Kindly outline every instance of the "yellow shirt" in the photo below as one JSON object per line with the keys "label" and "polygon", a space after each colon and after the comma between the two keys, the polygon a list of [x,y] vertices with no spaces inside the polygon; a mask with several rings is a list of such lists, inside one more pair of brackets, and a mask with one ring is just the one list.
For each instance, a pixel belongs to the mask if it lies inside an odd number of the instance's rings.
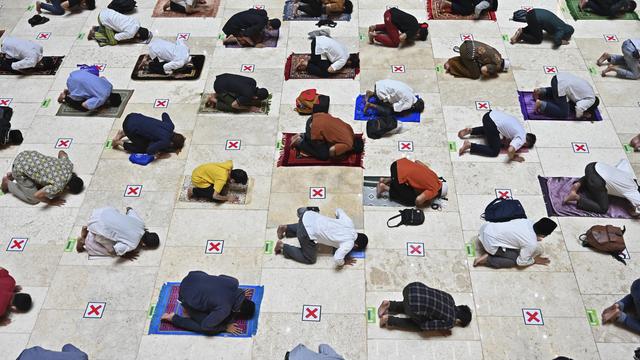
{"label": "yellow shirt", "polygon": [[226,184],[229,178],[229,173],[233,167],[233,162],[230,160],[220,163],[209,163],[203,164],[194,169],[192,173],[192,184],[198,188],[206,188],[213,184],[215,192],[220,193]]}

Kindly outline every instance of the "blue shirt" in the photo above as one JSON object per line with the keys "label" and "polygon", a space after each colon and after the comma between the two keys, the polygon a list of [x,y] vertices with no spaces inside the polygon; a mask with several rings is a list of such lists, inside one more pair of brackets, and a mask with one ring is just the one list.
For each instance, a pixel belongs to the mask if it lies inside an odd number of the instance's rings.
{"label": "blue shirt", "polygon": [[105,104],[112,92],[112,84],[104,78],[96,76],[84,70],[76,70],[71,72],[67,80],[67,88],[69,91],[69,95],[73,100],[86,102],[86,107],[90,110],[94,110]]}
{"label": "blue shirt", "polygon": [[129,137],[142,138],[146,139],[149,143],[146,150],[146,154],[153,155],[159,152],[167,150],[171,146],[173,133],[175,127],[170,117],[167,113],[162,113],[162,120],[158,120],[139,113],[132,113],[127,116],[126,121],[123,125],[125,134]]}
{"label": "blue shirt", "polygon": [[61,352],[54,351],[45,349],[38,346],[26,349],[20,354],[17,360],[88,360],[87,354],[83,352],[74,346],[70,344],[63,345],[63,347]]}

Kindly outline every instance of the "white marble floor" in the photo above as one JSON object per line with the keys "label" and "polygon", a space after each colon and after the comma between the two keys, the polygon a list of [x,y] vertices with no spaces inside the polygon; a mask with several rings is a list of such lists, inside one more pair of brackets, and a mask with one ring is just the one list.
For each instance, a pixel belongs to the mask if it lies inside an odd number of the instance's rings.
{"label": "white marble floor", "polygon": [[[381,22],[386,6],[398,6],[423,20],[427,18],[423,0],[356,0],[352,20],[330,31],[362,57],[362,73],[354,80],[284,81],[283,68],[288,53],[308,51],[307,32],[316,29],[313,22],[283,22],[277,49],[225,49],[218,38],[223,21],[236,12],[260,4],[273,16],[281,17],[284,0],[222,0],[217,18],[152,18],[153,0],[139,0],[136,17],[158,37],[174,40],[178,33],[188,33],[192,53],[208,56],[201,79],[191,82],[142,82],[129,80],[132,67],[146,46],[136,45],[100,48],[83,36],[96,21],[97,10],[59,17],[33,29],[26,22],[34,13],[31,0],[0,0],[0,28],[12,35],[34,40],[40,31],[50,33],[49,40],[39,40],[48,55],[65,55],[64,63],[56,76],[0,77],[0,99],[8,99],[15,112],[12,125],[26,134],[22,146],[0,150],[0,169],[8,169],[17,151],[33,149],[52,155],[58,138],[73,138],[68,154],[88,186],[82,195],[69,197],[66,205],[58,208],[30,207],[8,195],[0,196],[0,262],[35,299],[35,308],[28,314],[14,315],[12,324],[0,328],[0,359],[14,359],[23,348],[37,345],[57,349],[70,342],[89,353],[91,359],[282,359],[285,352],[301,342],[314,349],[321,341],[331,344],[348,359],[551,359],[561,354],[575,359],[630,360],[640,337],[616,326],[589,325],[586,310],[600,311],[627,292],[632,281],[640,276],[638,221],[560,218],[558,230],[544,243],[551,265],[517,270],[474,269],[465,250],[482,223],[480,213],[498,189],[511,189],[533,219],[547,214],[536,176],[579,176],[585,165],[593,160],[614,163],[627,156],[640,171],[640,156],[625,152],[623,144],[640,131],[640,82],[591,75],[589,69],[603,50],[619,52],[622,39],[640,36],[640,23],[631,21],[572,21],[563,0],[524,1],[501,0],[498,21],[429,21],[429,40],[401,50],[374,47],[359,38],[368,25]],[[390,138],[366,141],[365,168],[276,168],[280,133],[302,130],[305,120],[291,110],[301,89],[315,88],[331,97],[331,111],[362,132],[364,123],[352,121],[354,99],[377,80],[389,77],[408,82],[427,102],[420,124],[406,124],[407,131]],[[474,109],[477,100],[519,116],[517,92],[550,82],[542,66],[551,66],[583,76],[593,83],[601,99],[604,121],[595,123],[528,122],[524,125],[539,137],[537,148],[525,155],[526,163],[507,164],[504,157],[489,159],[451,153],[447,146],[461,127],[480,123],[483,112]],[[147,313],[164,281],[177,281],[194,269],[237,276],[241,283],[266,286],[257,336],[240,339],[147,335],[149,323]],[[121,126],[122,118],[56,118],[57,103],[42,107],[44,99],[54,99],[65,84],[67,74],[82,63],[106,65],[103,73],[116,87],[136,90],[125,111],[159,116],[164,109],[153,109],[154,99],[166,99],[178,131],[187,135],[186,152],[144,167],[132,165],[123,153],[104,148],[104,143]],[[264,242],[276,240],[276,225],[294,220],[297,206],[318,205],[326,215],[342,206],[371,238],[367,258],[341,271],[334,270],[329,255],[322,255],[316,265],[304,266],[264,253]],[[452,189],[448,207],[442,212],[428,210],[424,226],[388,230],[383,223],[397,210],[361,206],[361,182],[364,175],[381,175],[401,155],[425,161],[448,179]],[[417,280],[453,293],[456,300],[472,307],[474,319],[468,328],[455,328],[448,338],[381,329],[366,319],[366,308],[378,306],[382,299],[400,297],[403,286]],[[160,234],[162,244],[159,250],[143,253],[138,261],[87,260],[86,255],[63,251],[69,238],[76,236],[93,208],[104,206],[131,206],[139,210],[150,229]],[[255,182],[248,204],[218,206],[177,202],[181,180],[200,162],[229,160],[247,171]],[[241,64],[254,64],[253,77],[275,94],[269,116],[235,115],[196,115],[200,92],[211,90],[215,75],[226,72],[241,73]],[[435,70],[453,53],[451,47],[458,44],[463,33],[490,44],[512,60],[514,70],[488,82],[456,79]],[[532,5],[550,9],[577,28],[570,45],[554,51],[548,41],[538,46],[508,44],[501,36],[512,33],[519,25],[508,20],[513,10]],[[578,246],[577,236],[595,222],[625,225],[631,259],[626,266]],[[84,308],[91,301],[107,302],[103,319],[83,319]],[[526,326],[523,321],[522,308],[541,308],[544,326]],[[301,322],[303,304],[322,305],[321,322]],[[223,255],[205,255],[203,248],[207,239],[225,240]],[[406,242],[424,242],[425,257],[406,257]],[[6,252],[12,237],[29,238],[23,252]],[[122,197],[127,184],[143,184],[143,194],[137,198]],[[308,193],[312,186],[327,187],[325,200],[309,200]],[[573,153],[571,142],[587,142],[590,153]],[[227,139],[242,140],[240,151],[225,151]],[[413,152],[398,152],[398,141],[413,141]],[[391,65],[405,65],[406,73],[391,73]],[[602,34],[616,34],[619,42],[606,42]],[[106,7],[108,0],[97,0],[98,9]]]}

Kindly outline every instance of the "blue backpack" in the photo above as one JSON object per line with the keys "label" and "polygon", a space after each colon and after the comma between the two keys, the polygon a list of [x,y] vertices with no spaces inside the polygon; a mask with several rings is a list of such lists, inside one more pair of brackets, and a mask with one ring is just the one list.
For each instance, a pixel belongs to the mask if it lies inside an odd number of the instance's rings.
{"label": "blue backpack", "polygon": [[526,219],[527,217],[524,209],[519,200],[496,198],[485,208],[485,212],[481,216],[486,222],[506,222],[515,219]]}

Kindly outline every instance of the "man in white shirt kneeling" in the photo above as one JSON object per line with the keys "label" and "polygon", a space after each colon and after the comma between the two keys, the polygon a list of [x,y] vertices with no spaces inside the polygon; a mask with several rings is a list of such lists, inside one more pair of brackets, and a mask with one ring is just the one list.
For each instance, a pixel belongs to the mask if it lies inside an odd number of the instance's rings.
{"label": "man in white shirt kneeling", "polygon": [[37,43],[19,38],[8,36],[2,42],[0,53],[0,69],[6,71],[26,73],[34,68],[42,61],[41,66],[42,70],[48,70],[52,68],[54,64],[51,57],[43,58],[43,47]]}
{"label": "man in white shirt kneeling", "polygon": [[353,222],[341,208],[336,209],[336,218],[334,219],[321,215],[317,211],[306,208],[299,208],[297,211],[299,219],[298,223],[286,225],[280,225],[277,230],[278,239],[286,237],[297,237],[301,247],[289,245],[280,240],[276,243],[275,252],[276,256],[281,253],[286,257],[305,264],[315,264],[317,257],[318,243],[329,246],[336,249],[333,258],[338,267],[355,264],[356,260],[348,255],[352,250],[364,250],[368,243],[368,238],[365,234],[356,232]]}
{"label": "man in white shirt kneeling", "polygon": [[329,78],[331,75],[342,71],[345,66],[359,68],[359,58],[357,54],[350,55],[346,47],[342,44],[328,36],[315,36],[311,43],[311,58],[306,62],[298,63],[296,69],[299,71],[305,71],[321,78]]}
{"label": "man in white shirt kneeling", "polygon": [[545,217],[534,223],[530,220],[526,219],[516,219],[505,222],[495,223],[487,222],[479,229],[479,239],[486,253],[475,259],[473,266],[486,266],[495,268],[525,267],[535,264],[548,265],[551,261],[547,258],[540,256],[538,246],[538,242],[542,240],[553,232],[558,225],[552,220]]}
{"label": "man in white shirt kneeling", "polygon": [[76,248],[77,252],[83,252],[86,250],[90,256],[119,256],[131,260],[137,259],[140,249],[156,249],[159,245],[159,238],[158,234],[147,231],[143,221],[135,211],[129,207],[126,208],[126,214],[122,214],[116,209],[112,207],[106,207],[93,210],[87,226],[83,226],[80,237],[77,241]]}
{"label": "man in white shirt kneeling", "polygon": [[178,40],[174,43],[161,39],[155,39],[149,43],[149,57],[151,60],[148,68],[150,73],[166,75],[171,75],[177,70],[194,66],[191,62],[190,51],[187,45],[182,40]]}
{"label": "man in white shirt kneeling", "polygon": [[125,42],[141,42],[148,43],[151,39],[153,35],[149,30],[141,26],[139,21],[136,18],[122,14],[111,9],[104,9],[98,14],[98,19],[100,26],[92,28],[88,36],[88,40],[96,39],[101,46],[108,45],[116,45]]}

